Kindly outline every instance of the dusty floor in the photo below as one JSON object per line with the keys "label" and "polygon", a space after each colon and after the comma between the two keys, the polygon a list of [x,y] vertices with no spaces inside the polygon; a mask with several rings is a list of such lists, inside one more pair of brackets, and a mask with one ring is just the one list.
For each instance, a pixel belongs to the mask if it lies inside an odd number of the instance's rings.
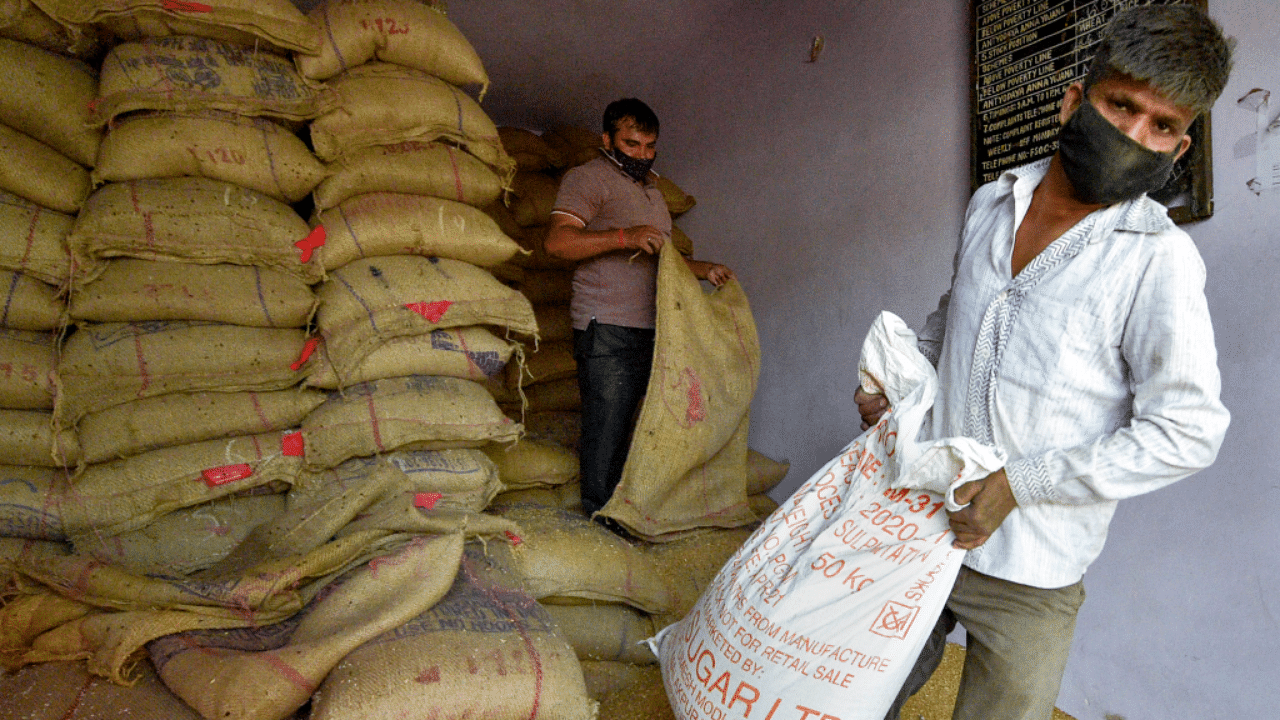
{"label": "dusty floor", "polygon": [[[902,710],[901,720],[951,720],[953,707],[957,692],[965,651],[961,645],[948,644],[941,664],[930,680],[921,691],[911,698]],[[1055,708],[1052,720],[1076,720],[1073,717]]]}

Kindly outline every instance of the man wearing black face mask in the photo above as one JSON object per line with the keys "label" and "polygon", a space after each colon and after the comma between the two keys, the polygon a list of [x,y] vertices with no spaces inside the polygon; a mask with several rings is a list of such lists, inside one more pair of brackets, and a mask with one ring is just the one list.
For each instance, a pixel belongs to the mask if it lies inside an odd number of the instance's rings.
{"label": "man wearing black face mask", "polygon": [[[941,390],[931,416],[933,437],[968,436],[995,446],[1009,457],[1005,469],[956,489],[955,499],[966,506],[949,517],[957,548],[969,551],[944,612],[888,717],[897,720],[903,701],[922,686],[939,662],[946,635],[958,621],[967,631],[966,662],[953,718],[960,720],[1050,719],[1067,659],[1088,565],[1100,554],[1117,501],[1163,487],[1212,464],[1230,419],[1219,399],[1220,381],[1204,289],[1205,268],[1190,238],[1170,221],[1164,208],[1145,195],[1162,187],[1175,161],[1190,145],[1187,126],[1221,94],[1230,72],[1231,44],[1207,15],[1188,5],[1141,6],[1118,15],[1108,27],[1087,78],[1065,90],[1059,150],[1052,158],[1013,170],[977,191],[970,203],[955,260],[952,285],[920,334],[920,349],[937,366]],[[874,423],[887,408],[883,398],[860,392],[855,394],[864,423]]]}
{"label": "man wearing black face mask", "polygon": [[[621,477],[636,410],[647,388],[653,351],[656,304],[657,253],[671,236],[671,218],[652,171],[659,128],[658,118],[644,102],[629,98],[610,103],[604,114],[601,156],[566,173],[554,206],[546,247],[548,254],[579,263],[574,273],[571,311],[582,408],[582,434],[579,451],[583,509],[591,516],[608,502]],[[685,259],[695,276],[718,286],[735,277],[726,266]]]}

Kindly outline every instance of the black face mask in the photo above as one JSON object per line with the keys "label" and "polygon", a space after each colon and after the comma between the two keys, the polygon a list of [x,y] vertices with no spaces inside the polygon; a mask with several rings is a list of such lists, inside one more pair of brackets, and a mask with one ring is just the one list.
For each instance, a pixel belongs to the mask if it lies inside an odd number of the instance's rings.
{"label": "black face mask", "polygon": [[1063,168],[1072,186],[1076,199],[1087,204],[1111,204],[1159,190],[1167,182],[1177,158],[1177,151],[1161,153],[1150,150],[1127,136],[1099,113],[1086,98],[1061,128],[1059,140],[1059,153]]}
{"label": "black face mask", "polygon": [[641,184],[645,183],[657,157],[646,160],[634,158],[615,148],[611,151],[604,151],[606,155],[619,165],[623,172]]}

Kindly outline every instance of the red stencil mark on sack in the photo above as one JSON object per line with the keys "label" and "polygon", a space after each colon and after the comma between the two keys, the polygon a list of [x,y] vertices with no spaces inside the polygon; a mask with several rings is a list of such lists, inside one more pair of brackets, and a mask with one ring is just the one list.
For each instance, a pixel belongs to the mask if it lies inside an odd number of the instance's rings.
{"label": "red stencil mark on sack", "polygon": [[162,6],[164,10],[180,12],[185,12],[208,13],[213,11],[212,6],[207,5],[200,3],[181,0],[163,0]]}
{"label": "red stencil mark on sack", "polygon": [[301,431],[284,435],[282,439],[282,452],[283,456],[300,457],[304,455],[304,441]]}
{"label": "red stencil mark on sack", "polygon": [[419,674],[415,679],[417,683],[427,684],[441,681],[440,680],[440,672],[438,666],[433,666]]}
{"label": "red stencil mark on sack", "polygon": [[439,322],[440,320],[452,305],[452,301],[442,300],[443,301],[411,303],[406,304],[405,307],[411,311],[418,314],[430,322],[435,323]]}
{"label": "red stencil mark on sack", "polygon": [[686,367],[684,371],[689,383],[687,390],[688,402],[686,413],[686,422],[691,425],[706,419],[706,409],[702,394],[701,380],[691,368]]}
{"label": "red stencil mark on sack", "polygon": [[522,545],[523,541],[521,537],[510,531],[504,531],[504,533],[509,540],[511,541],[513,546],[517,546]]}
{"label": "red stencil mark on sack", "polygon": [[432,510],[436,504],[443,496],[441,493],[435,492],[425,492],[414,494],[414,506],[417,508]]}
{"label": "red stencil mark on sack", "polygon": [[327,234],[323,225],[319,225],[304,239],[294,243],[295,246],[301,250],[300,262],[305,264],[310,261],[314,250],[325,245]]}
{"label": "red stencil mark on sack", "polygon": [[305,344],[299,359],[290,365],[291,370],[295,371],[299,371],[308,360],[319,344],[319,338],[312,338],[307,340]]}
{"label": "red stencil mark on sack", "polygon": [[241,463],[202,470],[202,475],[207,486],[212,488],[250,477],[253,473],[253,469],[249,464]]}

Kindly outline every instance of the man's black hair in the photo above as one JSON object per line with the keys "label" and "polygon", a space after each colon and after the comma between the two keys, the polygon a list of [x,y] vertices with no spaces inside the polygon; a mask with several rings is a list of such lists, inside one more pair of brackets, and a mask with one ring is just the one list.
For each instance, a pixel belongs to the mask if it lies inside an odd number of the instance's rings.
{"label": "man's black hair", "polygon": [[606,107],[603,118],[603,131],[612,137],[624,122],[630,120],[635,127],[640,132],[657,136],[659,132],[659,121],[656,115],[648,105],[636,98],[624,98],[611,103]]}

